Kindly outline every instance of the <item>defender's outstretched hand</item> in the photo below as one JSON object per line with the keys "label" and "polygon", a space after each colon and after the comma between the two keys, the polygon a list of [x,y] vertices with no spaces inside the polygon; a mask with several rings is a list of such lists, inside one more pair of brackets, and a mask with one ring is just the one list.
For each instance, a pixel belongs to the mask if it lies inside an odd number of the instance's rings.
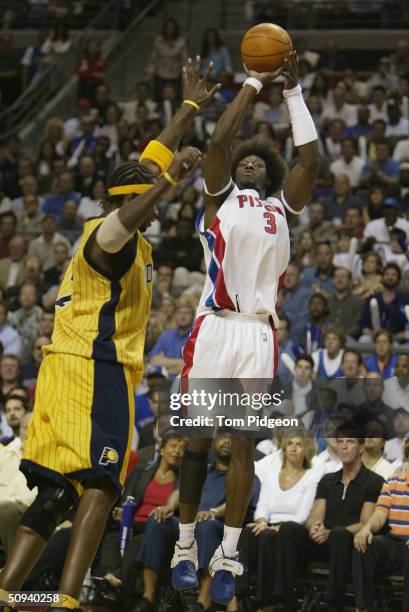
{"label": "defender's outstretched hand", "polygon": [[191,58],[188,59],[186,64],[183,68],[183,94],[184,100],[190,100],[202,107],[210,103],[216,93],[221,87],[220,83],[215,84],[212,88],[208,89],[208,82],[213,66],[213,62],[210,63],[202,78],[200,77],[201,61],[201,57],[197,55],[194,63]]}

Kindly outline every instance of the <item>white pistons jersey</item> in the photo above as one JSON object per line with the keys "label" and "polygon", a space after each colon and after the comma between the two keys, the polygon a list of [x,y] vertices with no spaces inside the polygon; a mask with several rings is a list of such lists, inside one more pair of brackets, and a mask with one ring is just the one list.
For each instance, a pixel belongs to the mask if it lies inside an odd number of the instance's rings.
{"label": "white pistons jersey", "polygon": [[204,229],[204,209],[199,213],[196,225],[203,246],[207,271],[205,284],[197,312],[198,316],[223,310],[232,311],[249,315],[264,314],[271,315],[276,329],[279,325],[276,310],[277,294],[282,282],[290,257],[290,242],[288,225],[282,200],[274,197],[261,200],[257,191],[252,189],[239,190],[236,185],[219,209],[215,218],[208,228]]}

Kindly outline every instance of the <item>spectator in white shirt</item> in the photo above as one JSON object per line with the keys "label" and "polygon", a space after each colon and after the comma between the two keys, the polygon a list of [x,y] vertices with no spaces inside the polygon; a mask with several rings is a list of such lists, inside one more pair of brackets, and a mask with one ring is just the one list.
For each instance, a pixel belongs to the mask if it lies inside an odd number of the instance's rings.
{"label": "spectator in white shirt", "polygon": [[395,375],[384,382],[384,390],[382,398],[383,402],[393,409],[404,407],[409,413],[409,355],[402,354],[397,357],[395,368]]}
{"label": "spectator in white shirt", "polygon": [[317,455],[312,458],[312,465],[313,469],[319,472],[321,478],[324,474],[336,472],[342,468],[342,463],[337,452],[338,445],[337,444],[336,431],[344,422],[342,418],[338,416],[330,416],[325,425],[325,439],[327,444],[327,448]]}
{"label": "spectator in white shirt", "polygon": [[31,413],[27,413],[22,419],[20,429],[20,436],[7,446],[0,446],[0,539],[6,552],[11,549],[15,538],[16,532],[22,516],[26,510],[33,502],[37,494],[37,488],[29,489],[25,477],[20,470],[20,462],[22,457],[23,447],[27,434],[27,430],[31,417]]}
{"label": "spectator in white shirt", "polygon": [[409,160],[409,138],[405,138],[407,139],[401,140],[396,144],[396,145],[393,152],[393,159],[398,162],[407,161]]}
{"label": "spectator in white shirt", "polygon": [[256,597],[262,607],[270,604],[272,597],[272,584],[271,577],[274,573],[274,549],[275,539],[282,524],[289,521],[303,524],[306,520],[312,507],[320,474],[311,468],[311,461],[315,453],[315,446],[312,439],[303,436],[290,434],[283,439],[282,447],[283,455],[282,465],[277,467],[261,484],[261,489],[259,499],[254,516],[255,522],[249,524],[244,528],[240,539],[239,548],[242,561],[249,570],[238,582],[239,590],[246,589],[251,574],[257,575],[257,588]]}
{"label": "spectator in white shirt", "polygon": [[409,414],[404,407],[400,407],[395,410],[393,418],[393,426],[395,437],[387,441],[385,445],[385,456],[388,461],[393,462],[401,459],[405,440],[409,433]]}
{"label": "spectator in white shirt", "polygon": [[384,456],[385,441],[389,435],[384,424],[378,420],[373,420],[366,424],[366,434],[364,446],[364,450],[361,456],[362,463],[368,468],[386,480],[391,476],[395,468]]}
{"label": "spectator in white shirt", "polygon": [[80,203],[78,210],[78,219],[86,220],[91,217],[96,217],[101,215],[102,211],[100,203],[105,193],[105,183],[103,179],[96,179],[93,184],[91,188],[91,197],[85,197],[81,198]]}
{"label": "spectator in white shirt", "polygon": [[324,336],[324,348],[316,350],[312,354],[312,358],[314,362],[314,370],[318,378],[332,379],[343,375],[341,366],[345,342],[345,336],[342,330],[335,326],[326,328]]}
{"label": "spectator in white shirt", "polygon": [[392,71],[391,61],[389,57],[384,56],[380,58],[378,64],[376,73],[367,81],[368,95],[371,97],[376,87],[380,85],[384,87],[386,91],[394,90],[398,84],[398,78]]}
{"label": "spectator in white shirt", "polygon": [[371,124],[376,120],[380,119],[386,122],[388,121],[387,109],[386,94],[386,90],[384,86],[378,84],[373,90],[373,102],[369,104],[370,120]]}
{"label": "spectator in white shirt", "polygon": [[325,147],[327,155],[333,160],[337,159],[341,157],[341,143],[345,135],[345,122],[341,119],[334,119],[329,122],[328,128],[328,135],[325,139]]}
{"label": "spectator in white shirt", "polygon": [[366,225],[363,236],[366,239],[371,237],[375,238],[376,242],[383,243],[390,243],[390,232],[391,228],[399,228],[405,232],[408,240],[409,240],[409,221],[398,216],[400,211],[400,206],[398,202],[395,198],[387,198],[383,203],[381,208],[382,218],[372,220]]}
{"label": "spectator in white shirt", "polygon": [[341,144],[341,157],[330,164],[330,170],[336,177],[342,175],[348,176],[352,188],[356,188],[359,184],[359,181],[362,170],[365,163],[364,159],[356,155],[356,147],[353,139],[349,138],[345,138]]}
{"label": "spectator in white shirt", "polygon": [[12,326],[8,324],[7,317],[8,309],[6,304],[0,301],[0,341],[3,347],[3,353],[16,355],[19,357],[21,356],[22,346],[21,338],[19,334]]}
{"label": "spectator in white shirt", "polygon": [[342,119],[347,127],[351,127],[357,124],[357,109],[355,105],[349,104],[346,101],[346,95],[345,86],[339,82],[333,91],[333,101],[331,104],[327,105],[323,112],[322,118],[325,120]]}

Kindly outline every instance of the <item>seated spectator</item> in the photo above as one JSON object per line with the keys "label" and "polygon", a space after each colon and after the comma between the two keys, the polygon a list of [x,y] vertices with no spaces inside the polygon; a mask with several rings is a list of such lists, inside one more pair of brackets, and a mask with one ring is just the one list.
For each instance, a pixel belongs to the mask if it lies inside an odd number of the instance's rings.
{"label": "seated spectator", "polygon": [[[137,466],[126,479],[124,490],[119,505],[114,508],[112,514],[114,521],[114,527],[109,525],[102,540],[98,564],[97,574],[102,576],[114,587],[122,586],[133,593],[135,576],[134,572],[135,560],[143,535],[152,514],[165,520],[173,516],[178,503],[178,494],[175,490],[177,486],[177,473],[186,443],[184,439],[170,431],[160,444],[160,453],[158,459],[150,465],[145,467]],[[135,513],[133,519],[133,535],[127,542],[125,548],[121,553],[119,542],[119,524],[122,518],[123,505],[129,495],[135,499]]]}
{"label": "seated spectator", "polygon": [[407,137],[409,132],[409,119],[402,117],[399,104],[394,100],[388,100],[387,109],[388,120],[385,135],[393,146],[399,139]]}
{"label": "seated spectator", "polygon": [[282,289],[282,302],[281,307],[283,311],[293,325],[293,330],[294,332],[294,327],[299,321],[307,316],[308,312],[308,301],[310,298],[312,293],[311,289],[300,282],[300,267],[291,262],[287,268]]}
{"label": "seated spectator", "polygon": [[220,72],[224,72],[228,74],[233,74],[233,69],[229,50],[223,41],[219,31],[214,28],[208,28],[205,32],[202,39],[202,48],[201,52],[202,64],[201,69],[203,75],[211,62],[213,63],[212,71],[211,74],[214,79],[218,80]]}
{"label": "seated spectator", "polygon": [[86,98],[92,102],[95,97],[95,91],[98,85],[102,83],[105,79],[106,65],[105,60],[101,58],[101,42],[93,37],[86,42],[85,56],[78,60],[76,71],[79,79],[78,86],[78,98]]}
{"label": "seated spectator", "polygon": [[[215,460],[209,467],[203,489],[196,519],[195,537],[198,548],[198,558],[200,574],[200,584],[197,602],[206,610],[212,602],[209,592],[211,579],[208,568],[211,557],[220,543],[223,536],[225,508],[225,481],[231,455],[230,446],[230,436],[219,435],[214,440]],[[179,520],[169,512],[165,513],[159,511],[149,519],[138,558],[143,567],[144,588],[143,597],[134,612],[140,612],[150,609],[156,600],[159,578],[169,565],[175,544],[179,536]],[[253,489],[246,516],[245,523],[251,520],[259,494],[259,481],[254,479]],[[228,607],[232,610],[237,603],[234,599]]]}
{"label": "seated spectator", "polygon": [[386,481],[392,474],[395,468],[388,460],[384,458],[384,452],[385,444],[389,434],[386,428],[381,421],[373,420],[368,422],[365,434],[364,450],[361,457],[363,465],[380,476]]}
{"label": "seated spectator", "polygon": [[176,376],[181,372],[183,365],[182,351],[190,332],[193,320],[194,314],[193,308],[186,302],[180,302],[176,310],[176,328],[164,331],[149,354],[149,360],[152,365],[164,366],[171,376]]}
{"label": "seated spectator", "polygon": [[10,256],[10,242],[16,234],[17,222],[17,218],[15,214],[11,211],[0,214],[0,260]]}
{"label": "seated spectator", "polygon": [[68,200],[64,202],[62,219],[57,226],[57,230],[68,240],[73,244],[78,237],[78,234],[81,233],[82,225],[77,216],[78,204],[72,200]]}
{"label": "seated spectator", "polygon": [[375,121],[380,120],[387,122],[388,118],[387,111],[387,106],[386,93],[387,91],[383,85],[378,85],[373,88],[372,96],[373,102],[369,104],[368,108],[369,108],[370,118],[371,124]]}
{"label": "seated spectator", "polygon": [[399,165],[390,155],[389,145],[387,141],[380,141],[375,146],[375,158],[366,162],[362,169],[362,172],[360,180],[360,185],[364,187],[379,185],[387,187],[392,187],[398,185],[399,181],[400,171]]}
{"label": "seated spectator", "polygon": [[42,221],[42,231],[41,235],[30,242],[29,249],[29,254],[37,256],[41,263],[43,270],[45,271],[55,265],[54,252],[54,248],[56,244],[61,243],[65,244],[69,250],[71,245],[67,239],[61,234],[56,231],[56,222],[54,216],[46,213]]}
{"label": "seated spectator", "polygon": [[167,329],[172,329],[176,327],[175,315],[176,309],[176,300],[168,294],[164,294],[161,299],[159,308],[158,317],[159,323],[163,331]]}
{"label": "seated spectator", "polygon": [[41,223],[44,215],[40,211],[40,199],[34,195],[28,195],[23,197],[23,212],[19,215],[18,224],[18,230],[26,233],[35,234],[41,232]]}
{"label": "seated spectator", "polygon": [[403,568],[405,585],[402,603],[402,610],[409,609],[409,599],[407,585],[409,580],[407,558],[407,542],[409,538],[409,524],[407,516],[407,511],[409,498],[407,494],[409,479],[408,463],[409,455],[409,446],[406,441],[402,467],[397,469],[384,484],[380,493],[374,513],[367,520],[354,537],[354,546],[352,566],[352,572],[355,590],[356,609],[360,611],[369,610],[373,607],[375,586],[382,577],[394,574],[401,574]]}
{"label": "seated spectator", "polygon": [[62,219],[65,202],[69,200],[75,201],[78,205],[80,200],[79,196],[72,190],[74,189],[72,174],[65,172],[60,175],[58,185],[58,191],[55,193],[47,197],[42,208],[42,212],[47,215],[53,215],[58,223],[62,220]]}
{"label": "seated spectator", "polygon": [[38,326],[42,313],[42,308],[37,305],[37,291],[35,285],[27,282],[21,285],[19,297],[20,304],[20,308],[14,312],[8,313],[8,321],[20,335],[22,343],[22,347],[21,358],[23,362],[30,356],[32,343],[36,337],[38,332]]}
{"label": "seated spectator", "polygon": [[356,72],[350,68],[345,68],[343,72],[342,84],[345,86],[346,96],[346,101],[352,104],[356,104],[367,100],[367,90],[366,83],[359,79]]}
{"label": "seated spectator", "polygon": [[409,414],[405,407],[399,407],[393,411],[392,422],[392,433],[393,437],[386,442],[385,447],[385,455],[387,460],[391,462],[401,461],[403,451],[409,432]]}
{"label": "seated spectator", "polygon": [[149,394],[161,387],[161,383],[166,379],[168,374],[166,369],[160,366],[150,366],[148,365],[145,371],[145,376],[146,385],[141,384],[136,390],[135,395],[135,423],[137,432],[139,433],[143,426],[149,423],[153,423],[155,420],[155,415],[152,413],[150,405]]}
{"label": "seated spectator", "polygon": [[322,348],[323,338],[323,328],[327,320],[329,312],[327,300],[324,295],[318,293],[311,296],[309,300],[309,315],[306,322],[300,321],[295,330],[293,337],[295,342],[310,355],[319,348]]}
{"label": "seated spectator", "polygon": [[393,152],[393,159],[399,163],[401,163],[409,160],[409,138],[406,138],[399,141],[396,145]]}
{"label": "seated spectator", "polygon": [[325,448],[325,432],[326,424],[329,418],[334,415],[337,405],[337,398],[336,391],[329,386],[323,385],[318,388],[318,396],[309,411],[302,418],[303,423],[310,435],[314,435],[317,440],[318,450],[320,451]]}
{"label": "seated spectator", "polygon": [[333,282],[335,290],[328,298],[329,318],[330,323],[341,328],[347,336],[357,337],[360,329],[360,323],[362,314],[363,302],[361,298],[353,294],[351,285],[352,277],[350,271],[345,268],[339,267],[334,269]]}
{"label": "seated spectator", "polygon": [[69,258],[69,249],[66,243],[55,243],[53,251],[54,255],[55,265],[49,268],[45,271],[44,278],[45,289],[47,290],[52,286],[59,284],[64,265]]}
{"label": "seated spectator", "polygon": [[312,468],[322,476],[326,474],[336,472],[342,469],[342,463],[339,457],[336,433],[338,427],[345,421],[340,417],[336,415],[329,417],[325,424],[324,429],[326,448],[317,455],[312,458]]}
{"label": "seated spectator", "polygon": [[362,210],[361,206],[354,205],[350,205],[345,211],[344,224],[344,229],[349,233],[352,238],[362,239],[364,228],[364,224],[362,214]]}
{"label": "seated spectator", "polygon": [[275,568],[273,593],[285,605],[290,606],[293,600],[298,567],[312,560],[324,560],[329,562],[330,570],[326,595],[326,610],[330,610],[342,608],[351,566],[354,534],[358,532],[372,514],[383,482],[382,478],[362,465],[361,456],[364,449],[364,439],[356,437],[356,432],[341,428],[337,432],[337,451],[342,463],[342,469],[334,473],[324,475],[319,481],[314,504],[305,526],[292,522],[284,523],[278,533],[275,546]]}
{"label": "seated spectator", "polygon": [[246,573],[237,579],[237,591],[247,595],[249,589],[251,576],[256,576],[256,600],[259,608],[270,606],[273,600],[271,577],[275,572],[275,549],[276,537],[282,526],[288,522],[303,525],[308,517],[314,501],[319,474],[311,468],[311,462],[315,453],[315,446],[312,439],[302,436],[287,434],[282,443],[283,458],[282,465],[271,472],[261,483],[260,495],[254,515],[254,522],[249,523],[243,530],[239,542],[240,559],[247,569]]}
{"label": "seated spectator", "polygon": [[368,106],[363,105],[358,107],[357,112],[357,122],[354,126],[347,128],[346,133],[348,137],[353,138],[358,138],[367,136],[372,130],[372,126],[369,121],[370,113]]}
{"label": "seated spectator", "polygon": [[357,124],[357,113],[356,106],[346,102],[346,89],[344,84],[340,81],[335,87],[332,92],[332,102],[326,105],[322,117],[325,121],[331,121],[335,119],[341,119],[347,127],[351,127]]}
{"label": "seated spectator", "polygon": [[369,356],[364,361],[364,366],[367,372],[376,372],[382,375],[384,380],[391,378],[394,374],[394,370],[397,360],[397,356],[392,354],[392,342],[393,342],[391,334],[384,330],[380,330],[373,336],[375,352]]}
{"label": "seated spectator", "polygon": [[331,172],[337,177],[343,175],[348,177],[351,188],[355,188],[359,185],[359,181],[365,161],[356,154],[356,146],[354,140],[350,138],[346,138],[342,141],[341,148],[341,157],[331,163],[330,168]]}
{"label": "seated spectator", "polygon": [[286,394],[291,398],[283,400],[281,409],[285,409],[286,414],[291,414],[295,416],[300,416],[304,414],[313,407],[314,403],[317,399],[316,392],[312,380],[314,364],[311,355],[301,354],[295,359],[294,370],[294,375],[290,383],[285,390]]}
{"label": "seated spectator", "polygon": [[[0,407],[2,408],[4,402],[4,398],[17,386],[21,385],[21,366],[19,357],[13,354],[3,354],[0,359],[0,379],[1,383],[0,398]],[[2,426],[3,435],[5,432]],[[9,427],[6,431],[10,432]]]}
{"label": "seated spectator", "polygon": [[255,102],[253,118],[257,121],[262,122],[266,122],[270,125],[274,125],[274,131],[276,132],[280,131],[283,132],[288,129],[290,122],[288,112],[282,96],[282,90],[280,86],[274,85],[270,91],[267,102]]}
{"label": "seated spectator", "polygon": [[168,264],[175,268],[180,266],[184,267],[190,271],[200,271],[203,254],[203,250],[199,240],[195,236],[195,230],[194,223],[187,219],[183,219],[179,216],[175,229],[175,235],[163,238],[159,246],[154,250],[154,257],[157,264]]}
{"label": "seated spectator", "polygon": [[24,212],[24,197],[31,195],[35,195],[41,209],[45,200],[43,196],[39,195],[39,185],[37,180],[35,176],[29,175],[21,179],[20,180],[21,192],[21,196],[18,197],[12,200],[12,210],[18,217],[20,219],[19,215]]}
{"label": "seated spectator", "polygon": [[35,389],[39,371],[39,369],[43,359],[43,352],[42,347],[51,343],[50,337],[43,336],[39,336],[32,342],[32,352],[29,359],[22,363],[21,372],[22,383],[29,391],[32,395]]}
{"label": "seated spectator", "polygon": [[391,238],[390,233],[393,228],[400,229],[405,232],[407,240],[409,240],[409,221],[403,218],[399,217],[400,210],[400,206],[396,198],[385,198],[380,209],[381,214],[381,218],[375,219],[369,222],[364,231],[364,238],[372,238],[379,243],[390,243]]}
{"label": "seated spectator", "polygon": [[345,342],[345,336],[341,328],[333,327],[326,327],[324,334],[324,348],[318,349],[312,353],[312,358],[314,362],[314,370],[317,378],[326,380],[336,378],[343,375],[341,366],[343,353]]}
{"label": "seated spectator", "polygon": [[323,105],[327,104],[331,98],[330,85],[328,77],[322,72],[317,72],[314,78],[314,80],[310,91],[309,100],[311,100],[311,97],[317,97]]}
{"label": "seated spectator", "polygon": [[291,324],[289,318],[284,315],[280,315],[279,325],[277,331],[277,344],[279,353],[278,360],[278,364],[276,372],[276,376],[283,380],[292,379],[294,374],[295,360],[301,355],[302,351],[300,347],[290,340],[290,334]]}
{"label": "seated spectator", "polygon": [[404,311],[405,305],[409,304],[409,297],[405,294],[398,291],[399,286],[401,279],[401,272],[399,267],[393,263],[389,263],[384,270],[382,279],[383,291],[376,292],[372,297],[368,297],[364,304],[361,322],[362,334],[367,337],[373,338],[377,329],[381,328],[392,334],[392,341],[402,342],[406,340],[406,336],[405,329],[407,321]]}
{"label": "seated spectator", "polygon": [[100,216],[102,211],[100,203],[105,194],[105,183],[103,179],[96,179],[93,183],[91,187],[91,195],[88,197],[83,197],[81,198],[78,210],[78,219],[85,221],[90,218]]}
{"label": "seated spectator", "polygon": [[149,413],[153,416],[153,420],[148,419],[144,419],[144,423],[140,424],[138,443],[138,450],[144,448],[151,446],[155,444],[155,430],[158,426],[159,404],[159,395],[160,389],[153,387],[148,391],[147,396],[149,407]]}
{"label": "seated spectator", "polygon": [[54,319],[55,317],[54,312],[43,312],[40,319],[38,329],[38,336],[46,336],[51,338],[53,332],[54,324]]}
{"label": "seated spectator", "polygon": [[6,446],[0,446],[0,541],[5,549],[6,555],[11,549],[15,539],[17,528],[24,513],[37,496],[37,488],[29,489],[27,485],[26,478],[20,470],[20,462],[21,460],[28,427],[31,417],[31,413],[26,413],[21,421],[19,435],[12,443]]}
{"label": "seated spectator", "polygon": [[367,82],[368,92],[368,96],[371,97],[376,87],[380,85],[384,87],[385,91],[393,91],[397,85],[398,81],[398,78],[392,71],[391,61],[389,57],[383,55],[380,59],[378,63],[376,73],[372,76],[371,76]]}
{"label": "seated spectator", "polygon": [[22,284],[26,283],[30,283],[34,285],[37,291],[38,303],[40,303],[40,297],[45,290],[45,285],[43,279],[43,274],[41,268],[41,264],[37,256],[30,255],[25,259],[23,273],[24,271],[22,282],[8,288],[6,292],[10,310],[13,312],[20,307],[19,296]]}
{"label": "seated spectator", "polygon": [[0,341],[3,348],[4,354],[12,354],[20,357],[22,349],[21,339],[18,333],[12,326],[7,323],[8,307],[4,302],[0,302]]}
{"label": "seated spectator", "polygon": [[14,285],[22,282],[24,277],[24,265],[26,258],[26,253],[27,247],[24,238],[19,236],[15,236],[10,240],[9,247],[10,256],[0,259],[0,287],[4,290]]}
{"label": "seated spectator", "polygon": [[119,106],[122,111],[122,116],[130,125],[135,120],[137,108],[141,106],[145,107],[147,111],[147,117],[149,120],[157,117],[157,104],[152,100],[149,83],[145,81],[140,81],[136,83],[135,99],[129,102],[120,102]]}
{"label": "seated spectator", "polygon": [[[339,226],[336,231],[337,243],[336,242],[335,253],[333,259],[333,263],[336,269],[339,268],[345,268],[353,277],[359,274],[361,270],[361,260],[360,255],[357,254],[358,246],[358,241],[351,230],[346,228],[346,226]],[[351,210],[348,208],[347,213]]]}
{"label": "seated spectator", "polygon": [[338,223],[344,220],[348,208],[352,206],[357,206],[362,209],[362,200],[356,196],[352,195],[352,191],[350,182],[348,176],[344,174],[340,174],[336,176],[334,184],[334,195],[330,196],[325,199],[325,217],[332,221],[336,220]]}
{"label": "seated spectator", "polygon": [[333,262],[333,252],[332,247],[329,241],[318,243],[317,252],[317,265],[305,269],[301,281],[302,286],[317,290],[321,289],[325,293],[329,294],[334,291],[333,278],[334,269]]}
{"label": "seated spectator", "polygon": [[375,293],[381,291],[383,287],[382,282],[382,275],[383,269],[382,260],[379,254],[373,251],[369,251],[362,255],[362,276],[358,276],[358,278],[353,279],[354,294],[359,296],[362,298],[366,298]]}
{"label": "seated spectator", "polygon": [[362,404],[365,400],[364,388],[362,374],[363,370],[362,368],[363,362],[361,354],[354,349],[346,348],[343,354],[341,363],[342,377],[336,379],[331,382],[331,388],[337,392],[338,404],[346,404],[353,407]]}
{"label": "seated spectator", "polygon": [[382,218],[382,207],[384,202],[386,198],[386,191],[382,186],[378,185],[371,188],[368,195],[368,201],[363,210],[364,219],[366,226],[371,220]]}
{"label": "seated spectator", "polygon": [[[68,152],[71,157],[67,165],[71,168],[74,168],[78,166],[81,156],[86,155],[93,156],[96,150],[97,140],[95,134],[95,128],[96,128],[94,115],[86,115],[81,118],[80,127],[80,133],[72,138],[68,144]],[[107,138],[107,136],[102,135],[101,138]]]}
{"label": "seated spectator", "polygon": [[12,390],[5,398],[4,403],[4,410],[5,420],[13,435],[0,438],[0,445],[7,446],[19,437],[21,423],[23,418],[28,411],[28,404],[26,400],[18,395],[14,395]]}
{"label": "seated spectator", "polygon": [[156,281],[154,284],[152,292],[152,302],[155,307],[159,306],[164,295],[170,295],[175,298],[177,292],[173,284],[174,280],[174,268],[167,264],[162,264],[157,267],[156,274]]}
{"label": "seated spectator", "polygon": [[74,189],[82,198],[86,196],[91,196],[93,185],[96,179],[96,167],[94,159],[92,155],[83,155],[79,161],[78,168],[74,183]]}
{"label": "seated spectator", "polygon": [[[293,263],[302,268],[316,265],[317,249],[317,244],[313,232],[308,228],[304,228],[297,232],[293,253]],[[287,272],[288,274],[288,267]]]}
{"label": "seated spectator", "polygon": [[102,126],[99,130],[99,136],[105,136],[109,138],[111,143],[115,146],[117,146],[119,142],[119,137],[118,133],[117,126],[121,118],[121,111],[119,107],[116,103],[111,103],[106,107],[103,118]]}
{"label": "seated spectator", "polygon": [[397,355],[394,370],[396,374],[385,381],[384,392],[382,398],[385,403],[393,409],[396,409],[402,406],[407,408],[409,413],[409,355]]}
{"label": "seated spectator", "polygon": [[[341,144],[346,135],[346,127],[344,121],[340,119],[332,119],[328,124],[327,135],[324,140],[324,146],[326,154],[331,160],[335,160],[341,157]],[[322,116],[324,119],[324,112]]]}
{"label": "seated spectator", "polygon": [[366,374],[363,383],[363,389],[365,397],[365,401],[356,409],[355,420],[361,429],[361,433],[364,433],[368,422],[375,420],[380,421],[386,428],[388,433],[391,433],[393,425],[392,421],[394,414],[390,407],[383,402],[382,397],[384,390],[384,383],[383,378],[377,371]]}
{"label": "seated spectator", "polygon": [[103,121],[107,107],[115,103],[111,97],[111,89],[109,85],[105,83],[100,83],[96,88],[95,93],[95,97],[93,103],[93,110],[97,110],[97,120],[100,125]]}

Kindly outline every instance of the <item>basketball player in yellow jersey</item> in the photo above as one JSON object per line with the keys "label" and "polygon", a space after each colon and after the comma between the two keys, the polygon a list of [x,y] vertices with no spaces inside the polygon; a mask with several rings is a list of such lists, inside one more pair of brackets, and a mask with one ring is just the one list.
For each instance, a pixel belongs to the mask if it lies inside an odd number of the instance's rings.
{"label": "basketball player in yellow jersey", "polygon": [[169,126],[145,149],[140,161],[120,164],[109,177],[106,196],[103,201],[104,215],[85,224],[79,247],[65,274],[56,303],[56,321],[51,344],[47,346],[38,379],[33,419],[28,433],[22,465],[30,486],[38,485],[39,495],[22,518],[14,546],[0,575],[0,612],[11,610],[9,592],[19,590],[57,526],[78,503],[68,551],[59,588],[62,597],[50,607],[56,610],[73,610],[79,607],[78,597],[86,572],[93,560],[110,511],[123,486],[134,425],[133,389],[142,378],[145,330],[150,310],[152,270],[151,248],[140,233],[155,217],[155,206],[169,186],[184,177],[200,160],[200,150],[188,147],[174,157],[172,152],[177,146],[190,119],[199,108],[211,99],[219,87],[207,88],[208,73],[200,79],[200,57],[194,65],[190,59],[184,69],[184,102]]}

